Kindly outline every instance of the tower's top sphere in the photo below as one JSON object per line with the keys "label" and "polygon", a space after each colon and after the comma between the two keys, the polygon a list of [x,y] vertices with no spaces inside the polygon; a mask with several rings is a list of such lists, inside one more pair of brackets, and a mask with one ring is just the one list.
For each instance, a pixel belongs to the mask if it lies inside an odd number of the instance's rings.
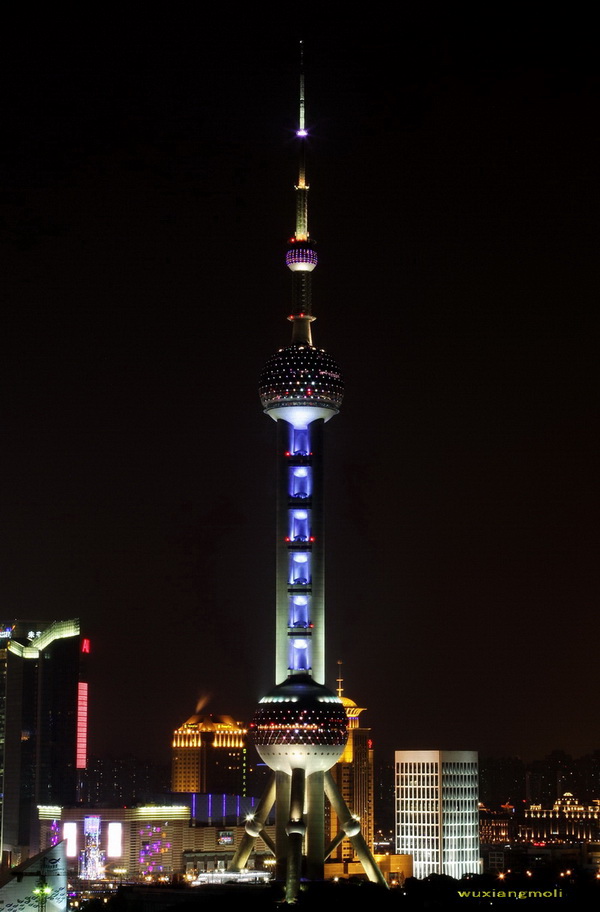
{"label": "tower's top sphere", "polygon": [[341,699],[327,688],[317,683],[308,675],[296,675],[272,689],[260,702],[250,727],[250,731],[260,756],[271,769],[290,773],[293,768],[304,768],[308,774],[330,769],[340,757],[347,740],[347,718]]}
{"label": "tower's top sphere", "polygon": [[286,264],[292,272],[304,271],[305,272],[312,272],[318,263],[318,259],[315,242],[311,239],[306,238],[304,241],[297,240],[295,237],[290,239],[286,256]]}
{"label": "tower's top sphere", "polygon": [[260,399],[264,409],[268,411],[274,408],[295,406],[310,407],[331,410],[333,414],[337,413],[343,398],[343,382],[338,365],[326,352],[311,345],[294,344],[281,349],[268,360],[261,374],[259,388]]}

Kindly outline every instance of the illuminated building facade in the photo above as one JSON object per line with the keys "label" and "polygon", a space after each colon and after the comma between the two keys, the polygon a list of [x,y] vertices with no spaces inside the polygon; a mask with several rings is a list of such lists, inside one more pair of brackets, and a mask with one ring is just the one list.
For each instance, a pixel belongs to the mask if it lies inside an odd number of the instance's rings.
{"label": "illuminated building facade", "polygon": [[103,878],[105,873],[104,856],[101,846],[101,819],[99,816],[91,815],[84,819],[84,845],[81,855],[79,870],[79,875],[81,879],[95,881]]}
{"label": "illuminated building facade", "polygon": [[51,622],[15,621],[0,625],[0,745],[2,757],[0,800],[2,851],[3,862],[15,862],[37,850],[37,804],[53,802],[73,804],[78,800],[79,781],[87,762],[87,711],[88,687],[85,677],[85,663],[90,650],[89,640],[81,637],[78,619]]}
{"label": "illuminated building facade", "polygon": [[172,770],[171,791],[179,793],[220,793],[243,796],[247,795],[247,763],[246,728],[229,716],[197,715],[192,716],[174,732],[172,746]]}
{"label": "illuminated building facade", "polygon": [[[331,770],[331,775],[337,785],[346,804],[360,821],[362,833],[369,848],[374,851],[374,756],[371,730],[360,725],[359,715],[365,711],[349,698],[343,696],[341,673],[338,679],[338,694],[344,706],[348,721],[348,739],[341,757]],[[355,854],[352,844],[345,838],[328,860],[347,861],[354,859]],[[332,811],[329,818],[331,839],[335,837],[340,823]]]}
{"label": "illuminated building facade", "polygon": [[600,799],[596,799],[589,805],[584,805],[568,791],[563,796],[555,801],[551,808],[543,808],[541,804],[533,804],[524,812],[525,820],[519,828],[519,836],[522,841],[551,843],[590,842],[600,842]]}
{"label": "illuminated building facade", "polygon": [[414,877],[422,878],[434,873],[460,878],[469,873],[480,873],[478,813],[478,768],[477,753],[472,751],[397,751],[395,755],[396,831],[396,852],[413,855]]}
{"label": "illuminated building facade", "polygon": [[[246,833],[243,824],[245,813],[239,814],[240,808],[226,808],[239,813],[225,817],[225,798],[229,806],[231,799],[226,796],[213,796],[215,806],[212,811],[212,824],[196,826],[189,806],[165,806],[157,805],[128,808],[62,808],[58,806],[43,806],[38,809],[41,845],[47,848],[61,844],[65,847],[67,867],[71,875],[77,875],[84,879],[118,878],[137,880],[169,878],[174,874],[196,871],[224,870]],[[258,839],[252,862],[259,869],[263,860],[272,860],[270,849],[264,839]],[[263,835],[272,844],[275,827],[268,824]]]}
{"label": "illuminated building facade", "polygon": [[[254,817],[247,823],[247,835],[231,864],[232,873],[244,867],[257,837],[263,834],[265,819],[276,798],[276,837],[272,849],[276,859],[276,878],[285,882],[287,901],[296,901],[301,879],[323,880],[325,860],[348,835],[370,880],[385,882],[362,835],[359,822],[352,815],[329,771],[342,754],[347,740],[347,717],[340,698],[325,686],[325,642],[323,464],[324,425],[339,412],[343,396],[343,384],[337,363],[322,349],[316,348],[312,339],[312,273],[317,264],[316,246],[308,231],[308,185],[306,177],[306,148],[308,132],[305,125],[304,78],[301,70],[299,120],[296,135],[299,147],[299,173],[296,194],[295,232],[288,244],[286,263],[292,274],[292,300],[288,318],[292,325],[291,344],[275,353],[267,362],[260,377],[259,392],[264,412],[277,423],[276,583],[276,628],[275,687],[261,699],[250,729],[260,756],[274,774]],[[325,793],[342,825],[334,840],[325,846]]]}
{"label": "illuminated building facade", "polygon": [[517,823],[514,814],[514,808],[503,808],[502,811],[493,811],[480,804],[479,809],[479,836],[481,845],[489,845],[500,844],[505,846],[510,842],[515,840],[517,833]]}
{"label": "illuminated building facade", "polygon": [[47,848],[66,839],[66,858],[69,872],[87,878],[91,872],[90,868],[102,866],[107,874],[116,868],[125,868],[131,877],[144,877],[149,875],[168,876],[181,870],[183,850],[193,847],[193,830],[190,826],[190,809],[186,806],[160,806],[108,809],[65,808],[50,805],[38,807],[41,845]]}

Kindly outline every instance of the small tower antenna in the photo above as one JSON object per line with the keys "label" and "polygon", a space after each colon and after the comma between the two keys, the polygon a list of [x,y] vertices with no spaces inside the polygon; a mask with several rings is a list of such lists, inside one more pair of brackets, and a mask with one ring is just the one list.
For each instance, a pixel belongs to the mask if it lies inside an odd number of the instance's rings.
{"label": "small tower antenna", "polygon": [[338,660],[337,664],[338,666],[337,689],[337,694],[340,699],[342,699],[343,693],[343,682],[342,667],[343,663],[342,660]]}
{"label": "small tower antenna", "polygon": [[298,135],[302,137],[306,135],[305,126],[305,108],[304,85],[304,61],[303,42],[301,39],[300,44],[300,89],[299,112],[299,122]]}

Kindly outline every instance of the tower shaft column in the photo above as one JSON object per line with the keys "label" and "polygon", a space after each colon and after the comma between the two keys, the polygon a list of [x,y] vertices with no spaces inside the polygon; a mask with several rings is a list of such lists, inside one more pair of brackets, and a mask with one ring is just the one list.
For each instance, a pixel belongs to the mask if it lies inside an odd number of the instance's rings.
{"label": "tower shaft column", "polygon": [[325,835],[324,816],[324,773],[321,771],[312,773],[307,779],[306,786],[307,812],[306,850],[306,875],[309,880],[323,880],[324,876]]}
{"label": "tower shaft column", "polygon": [[304,821],[305,787],[306,778],[304,768],[293,768],[291,776],[289,821],[286,830],[288,837],[288,850],[286,884],[286,897],[289,902],[294,902],[298,896],[301,874],[303,841],[306,828]]}
{"label": "tower shaft column", "polygon": [[318,419],[309,426],[312,452],[313,481],[312,502],[312,536],[315,540],[312,544],[312,622],[314,626],[312,633],[312,677],[317,683],[325,684],[325,600],[324,507],[323,458],[324,442],[324,419]]}
{"label": "tower shaft column", "polygon": [[277,850],[275,876],[278,881],[285,882],[287,875],[287,836],[286,831],[289,815],[291,777],[284,772],[276,771],[276,844]]}
{"label": "tower shaft column", "polygon": [[325,683],[325,631],[323,487],[323,419],[317,417],[304,427],[295,426],[280,417],[277,422],[276,588],[276,679],[279,683],[294,674],[310,674],[317,683]]}
{"label": "tower shaft column", "polygon": [[289,655],[288,632],[290,607],[289,606],[289,551],[286,541],[289,530],[289,471],[287,454],[290,446],[291,427],[286,421],[280,420],[277,423],[277,465],[276,478],[277,490],[276,513],[276,604],[275,679],[277,683],[285,680],[289,673]]}

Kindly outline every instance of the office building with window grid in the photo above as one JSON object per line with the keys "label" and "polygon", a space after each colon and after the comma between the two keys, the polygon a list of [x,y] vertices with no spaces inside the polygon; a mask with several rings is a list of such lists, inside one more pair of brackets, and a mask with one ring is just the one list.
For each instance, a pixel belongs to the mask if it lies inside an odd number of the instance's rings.
{"label": "office building with window grid", "polygon": [[468,873],[480,873],[478,816],[478,764],[477,753],[472,751],[396,751],[395,756],[396,854],[412,854],[414,877],[422,878],[434,873],[460,878]]}

